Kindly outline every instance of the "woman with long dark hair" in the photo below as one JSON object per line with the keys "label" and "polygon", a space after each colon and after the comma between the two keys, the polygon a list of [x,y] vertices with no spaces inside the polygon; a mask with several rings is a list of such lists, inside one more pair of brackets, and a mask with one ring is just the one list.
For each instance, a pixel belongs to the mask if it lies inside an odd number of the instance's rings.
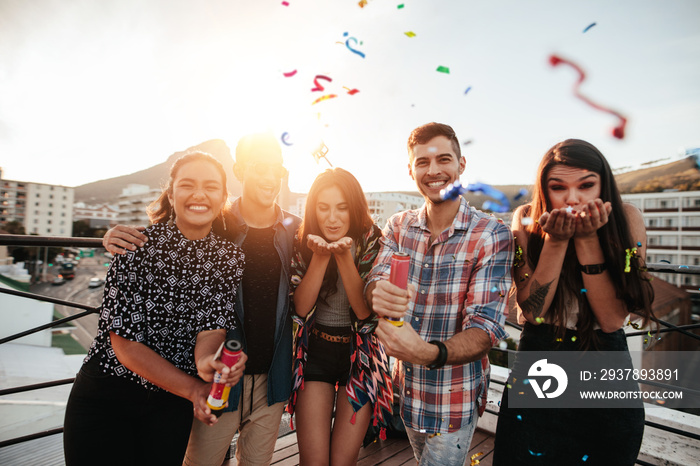
{"label": "woman with long dark hair", "polygon": [[168,184],[161,195],[148,209],[153,224],[144,231],[150,240],[144,246],[114,258],[107,274],[97,334],[73,386],[67,405],[64,428],[64,448],[67,465],[110,464],[182,464],[194,416],[209,425],[217,421],[205,402],[211,385],[197,377],[197,367],[223,371],[222,382],[235,385],[243,374],[246,355],[230,370],[214,358],[216,351],[225,338],[227,329],[235,327],[233,306],[237,288],[243,272],[244,257],[239,247],[211,232],[214,221],[221,225],[227,200],[226,175],[221,163],[210,155],[197,152],[180,157],[172,166]]}
{"label": "woman with long dark hair", "polygon": [[365,303],[363,293],[366,277],[370,271],[380,247],[381,232],[372,220],[362,188],[353,175],[339,167],[325,171],[317,177],[308,193],[304,217],[295,240],[292,281],[295,321],[299,327],[296,337],[293,392],[288,407],[289,413],[295,413],[301,465],[354,465],[370,421],[373,417],[380,427],[384,426],[392,404],[393,394],[387,358],[383,348],[373,333],[378,322]]}
{"label": "woman with long dark hair", "polygon": [[[609,165],[599,150],[585,140],[569,139],[554,146],[546,153],[539,166],[532,202],[517,209],[514,215],[512,227],[516,243],[516,257],[513,276],[516,287],[519,318],[524,325],[518,351],[628,351],[623,328],[631,312],[642,319],[644,326],[650,321],[653,292],[643,265],[646,248],[646,232],[641,212],[634,206],[623,203]],[[644,426],[644,412],[641,401],[631,408],[612,409],[540,408],[514,408],[509,406],[508,393],[513,396],[527,384],[528,368],[519,366],[517,359],[503,395],[496,436],[494,464],[634,464],[641,444]],[[632,367],[627,353],[623,358]]]}

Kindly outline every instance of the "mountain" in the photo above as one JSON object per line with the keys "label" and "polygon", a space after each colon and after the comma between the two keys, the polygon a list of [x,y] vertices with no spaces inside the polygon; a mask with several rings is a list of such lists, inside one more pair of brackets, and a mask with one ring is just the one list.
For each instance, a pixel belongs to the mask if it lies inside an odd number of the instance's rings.
{"label": "mountain", "polygon": [[700,170],[698,164],[697,156],[692,155],[683,159],[662,165],[641,169],[619,174],[615,176],[617,183],[621,193],[632,193],[659,192],[670,189],[681,191],[700,190]]}
{"label": "mountain", "polygon": [[222,163],[227,175],[227,186],[230,193],[237,197],[241,192],[241,185],[232,172],[233,159],[229,148],[223,140],[213,139],[171,155],[162,163],[140,171],[130,174],[88,183],[74,188],[76,202],[84,202],[88,204],[99,204],[103,203],[116,204],[118,197],[121,193],[123,188],[130,184],[141,184],[155,188],[164,186],[167,182],[170,168],[176,159],[189,152],[198,151],[209,153]]}

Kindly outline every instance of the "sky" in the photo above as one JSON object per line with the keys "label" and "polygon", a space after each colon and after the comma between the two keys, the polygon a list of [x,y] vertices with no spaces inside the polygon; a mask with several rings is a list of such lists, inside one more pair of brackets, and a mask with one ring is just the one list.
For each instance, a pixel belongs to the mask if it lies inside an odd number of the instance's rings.
{"label": "sky", "polygon": [[[366,191],[416,190],[407,172],[406,140],[412,129],[431,120],[449,124],[456,130],[467,165],[462,183],[532,184],[538,162],[551,145],[570,137],[588,140],[604,152],[613,169],[678,156],[686,149],[700,147],[700,2],[693,0],[390,0],[367,0],[363,8],[354,0],[147,0],[0,0],[0,166],[6,179],[74,186],[134,172],[163,162],[169,155],[210,139],[223,139],[233,152],[238,139],[249,132],[270,131],[280,138],[293,192],[306,192],[313,180],[328,164],[315,162],[311,152],[322,140],[328,148],[327,160],[354,173]],[[628,120],[623,140],[611,136],[619,118],[591,107],[573,94],[578,72],[568,65],[550,66],[549,58],[553,53],[576,64],[587,73],[579,92],[598,104],[617,111]],[[314,102],[326,94],[338,96]]]}

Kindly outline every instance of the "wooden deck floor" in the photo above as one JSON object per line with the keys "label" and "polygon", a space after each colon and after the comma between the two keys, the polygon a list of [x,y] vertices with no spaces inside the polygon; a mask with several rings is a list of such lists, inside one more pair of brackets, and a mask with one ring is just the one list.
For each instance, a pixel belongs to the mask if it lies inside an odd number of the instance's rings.
{"label": "wooden deck floor", "polygon": [[[360,450],[358,466],[369,466],[378,465],[387,466],[412,465],[416,464],[411,447],[407,439],[389,439],[382,441],[378,441]],[[294,466],[299,465],[298,447],[296,433],[293,432],[277,439],[272,464],[278,466]],[[491,466],[494,440],[490,434],[477,429],[470,447],[468,461],[474,455],[481,454],[473,457],[472,464],[478,464],[482,466]],[[236,460],[232,459],[225,462],[223,466],[236,466]]]}

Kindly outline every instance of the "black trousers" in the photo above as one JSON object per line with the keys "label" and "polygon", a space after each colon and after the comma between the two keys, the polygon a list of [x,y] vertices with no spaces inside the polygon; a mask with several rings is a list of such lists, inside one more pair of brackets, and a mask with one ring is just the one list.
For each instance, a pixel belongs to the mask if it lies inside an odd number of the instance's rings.
{"label": "black trousers", "polygon": [[[614,409],[592,408],[558,408],[554,409],[512,408],[508,405],[508,387],[503,393],[495,439],[493,466],[510,465],[614,465],[618,466],[634,464],[641,446],[644,428],[644,409],[641,399],[637,404],[639,408],[618,408]],[[562,343],[556,342],[556,329],[549,324],[534,325],[527,323],[522,334],[518,351],[579,351],[578,342],[572,342],[575,333],[568,329]],[[599,349],[605,351],[628,351],[625,335],[623,331],[606,334],[598,330]],[[527,371],[518,365],[516,356],[516,364],[510,377],[527,378]]]}
{"label": "black trousers", "polygon": [[67,466],[99,465],[181,465],[187,445],[193,417],[193,408],[190,401],[167,392],[150,390],[135,382],[102,373],[91,360],[82,367],[76,378],[67,405],[64,426],[64,449]]}

